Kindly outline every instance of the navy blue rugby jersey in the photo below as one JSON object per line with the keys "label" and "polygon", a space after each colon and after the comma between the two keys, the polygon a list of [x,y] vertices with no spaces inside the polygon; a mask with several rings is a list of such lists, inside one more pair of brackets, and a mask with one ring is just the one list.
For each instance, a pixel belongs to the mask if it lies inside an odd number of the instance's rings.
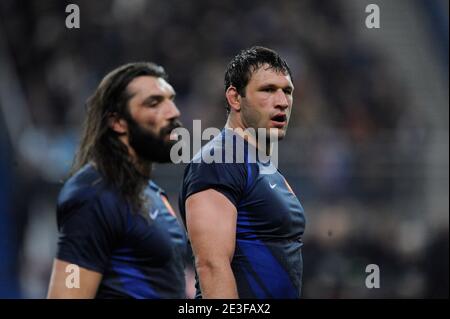
{"label": "navy blue rugby jersey", "polygon": [[151,299],[168,298],[185,298],[185,279],[184,272],[186,252],[186,237],[185,232],[169,203],[163,190],[150,181],[145,191],[149,198],[149,216],[147,220],[142,216],[133,212],[130,205],[120,198],[116,190],[106,184],[99,173],[92,165],[88,164],[66,182],[59,195],[57,207],[57,222],[60,233],[56,258],[99,273],[103,275],[96,298],[147,298]]}
{"label": "navy blue rugby jersey", "polygon": [[[301,294],[303,263],[301,250],[302,246],[302,237],[305,227],[305,219],[303,207],[286,180],[271,161],[263,162],[249,150],[253,147],[230,129],[225,128],[222,132],[200,150],[186,167],[179,199],[181,215],[185,223],[185,201],[191,195],[207,189],[214,189],[227,197],[237,210],[237,227],[235,251],[231,266],[236,280],[239,297],[263,299],[268,298],[299,298]],[[245,148],[244,161],[236,162],[236,143],[239,139]],[[233,158],[234,163],[226,163],[225,149],[230,149],[227,145],[232,145],[234,151]],[[218,157],[222,156],[222,163],[201,160],[213,156],[220,152]],[[197,298],[201,298],[200,286],[197,278]]]}

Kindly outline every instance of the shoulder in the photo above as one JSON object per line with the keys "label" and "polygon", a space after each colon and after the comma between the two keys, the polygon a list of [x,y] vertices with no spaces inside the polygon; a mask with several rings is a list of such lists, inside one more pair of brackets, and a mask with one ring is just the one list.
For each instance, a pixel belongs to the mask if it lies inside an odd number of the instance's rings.
{"label": "shoulder", "polygon": [[64,184],[59,194],[58,199],[58,206],[64,205],[74,201],[88,201],[93,195],[95,190],[99,188],[99,184],[103,182],[103,181],[100,175],[93,166],[88,164],[82,168],[68,179]]}
{"label": "shoulder", "polygon": [[58,196],[58,206],[61,207],[75,203],[82,204],[91,202],[96,199],[101,199],[109,193],[114,192],[108,188],[104,180],[97,170],[90,164],[87,164],[67,180],[64,184]]}
{"label": "shoulder", "polygon": [[92,165],[88,164],[78,171],[65,182],[59,194],[57,202],[57,212],[59,221],[63,220],[74,212],[78,212],[83,211],[87,214],[92,215],[93,213],[105,215],[112,217],[115,215],[114,212],[120,212],[121,208],[124,204],[120,198],[118,193],[108,186],[100,174]]}
{"label": "shoulder", "polygon": [[[193,157],[189,164],[197,164],[205,162],[205,159],[211,158],[218,155],[218,151],[222,153],[224,151],[224,147],[226,136],[224,130],[222,130],[221,133],[216,136],[210,141],[201,148]],[[222,156],[220,156],[220,160],[222,160]],[[216,163],[217,161],[218,160],[214,161]]]}

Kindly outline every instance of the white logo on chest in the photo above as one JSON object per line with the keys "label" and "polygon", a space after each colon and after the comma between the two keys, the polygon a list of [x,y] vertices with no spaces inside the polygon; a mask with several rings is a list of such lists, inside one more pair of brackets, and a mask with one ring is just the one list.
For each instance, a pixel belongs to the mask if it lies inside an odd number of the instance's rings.
{"label": "white logo on chest", "polygon": [[154,210],[155,211],[149,213],[150,218],[154,220],[158,216],[159,212],[159,209],[158,209]]}
{"label": "white logo on chest", "polygon": [[269,181],[270,188],[273,189],[278,185],[276,183],[272,185]]}

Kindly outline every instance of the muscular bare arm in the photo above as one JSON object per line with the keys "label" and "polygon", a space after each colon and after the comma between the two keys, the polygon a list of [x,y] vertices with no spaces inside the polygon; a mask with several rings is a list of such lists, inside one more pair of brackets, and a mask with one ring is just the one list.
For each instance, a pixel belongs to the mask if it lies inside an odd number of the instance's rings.
{"label": "muscular bare arm", "polygon": [[233,299],[238,298],[236,283],[231,267],[231,262],[234,254],[235,244],[237,211],[235,206],[223,195],[214,189],[209,189],[204,191],[196,193],[188,197],[186,201],[186,217],[187,227],[195,258],[195,262],[203,298],[216,298]]}

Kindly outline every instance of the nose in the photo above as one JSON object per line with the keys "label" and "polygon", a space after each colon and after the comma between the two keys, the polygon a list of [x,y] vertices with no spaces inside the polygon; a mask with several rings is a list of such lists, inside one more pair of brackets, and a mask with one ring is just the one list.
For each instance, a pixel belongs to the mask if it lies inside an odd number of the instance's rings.
{"label": "nose", "polygon": [[176,105],[173,101],[169,101],[167,111],[166,110],[167,117],[169,120],[172,119],[176,119],[180,117],[180,112]]}
{"label": "nose", "polygon": [[283,110],[289,107],[289,104],[288,99],[286,96],[286,95],[282,89],[278,89],[280,90],[277,90],[275,98],[275,107]]}

